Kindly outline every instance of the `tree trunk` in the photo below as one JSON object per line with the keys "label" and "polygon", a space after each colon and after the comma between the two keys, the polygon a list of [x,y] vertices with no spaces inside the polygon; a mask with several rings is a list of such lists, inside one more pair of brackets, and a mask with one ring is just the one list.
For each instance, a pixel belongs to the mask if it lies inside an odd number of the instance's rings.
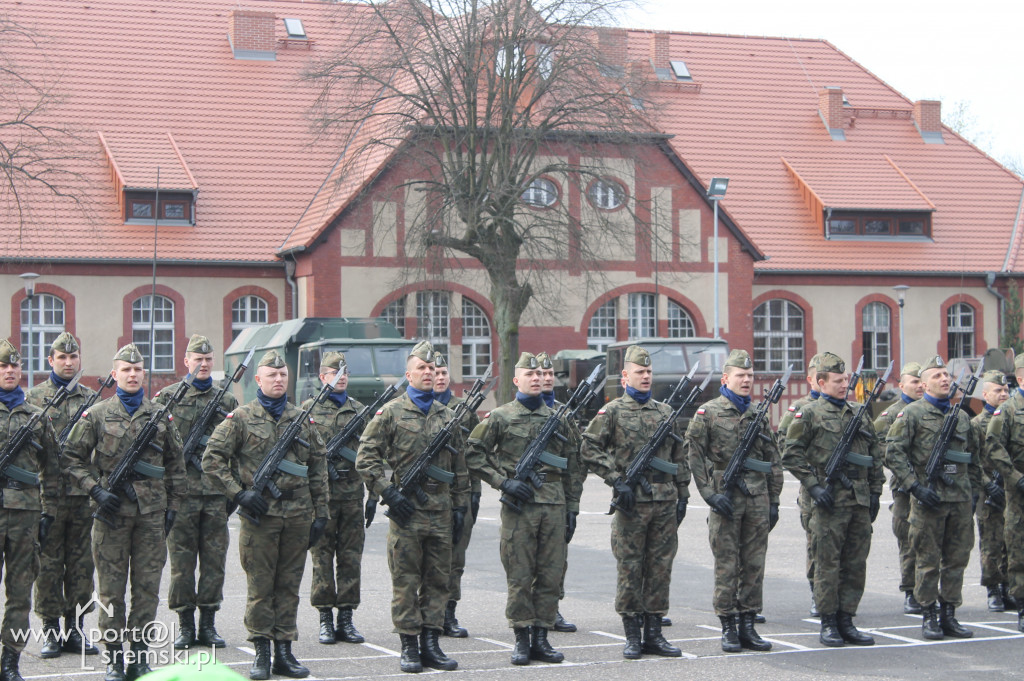
{"label": "tree trunk", "polygon": [[510,267],[488,272],[491,285],[491,300],[494,306],[494,332],[497,338],[499,349],[496,370],[500,380],[496,399],[498,404],[503,404],[514,398],[516,388],[512,382],[514,368],[519,356],[519,326],[521,317],[532,295],[532,289],[529,284],[520,285],[516,278],[514,269]]}

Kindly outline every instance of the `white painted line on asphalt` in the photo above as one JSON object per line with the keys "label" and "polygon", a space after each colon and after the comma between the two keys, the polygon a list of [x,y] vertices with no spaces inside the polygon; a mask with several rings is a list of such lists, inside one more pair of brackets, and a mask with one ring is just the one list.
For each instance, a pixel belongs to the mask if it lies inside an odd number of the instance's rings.
{"label": "white painted line on asphalt", "polygon": [[238,650],[254,657],[255,658],[256,652],[253,648],[249,647],[242,646],[238,646],[237,649]]}
{"label": "white painted line on asphalt", "polygon": [[921,643],[921,639],[915,639],[894,634],[893,634],[881,629],[864,629],[864,631],[872,635],[876,635],[914,645]]}
{"label": "white painted line on asphalt", "polygon": [[709,630],[714,631],[720,631],[721,627],[716,627],[709,625],[702,624],[698,624],[697,627],[700,628]]}
{"label": "white painted line on asphalt", "polygon": [[964,626],[976,627],[1001,632],[1009,634],[1018,637],[1024,637],[1024,635],[1015,628],[1011,629],[1003,627],[995,626],[986,623],[974,622],[963,622]]}
{"label": "white painted line on asphalt", "polygon": [[627,639],[623,636],[607,632],[596,630],[594,630],[589,633],[601,636],[609,637],[610,638],[621,641],[625,641]]}
{"label": "white painted line on asphalt", "polygon": [[495,645],[506,650],[510,650],[514,648],[514,645],[505,642],[499,641],[492,639],[480,637],[474,637],[475,639]]}
{"label": "white painted line on asphalt", "polygon": [[401,657],[401,653],[385,647],[370,643],[367,642],[362,644],[364,646],[373,650],[395,657]]}
{"label": "white painted line on asphalt", "polygon": [[767,641],[796,650],[811,650],[812,648],[794,643],[784,641],[774,637],[769,637],[762,635],[762,638]]}

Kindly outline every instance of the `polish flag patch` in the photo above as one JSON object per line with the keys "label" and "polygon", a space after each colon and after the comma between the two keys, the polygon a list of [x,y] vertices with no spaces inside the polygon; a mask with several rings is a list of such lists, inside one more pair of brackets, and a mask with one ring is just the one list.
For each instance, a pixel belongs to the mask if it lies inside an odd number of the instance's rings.
{"label": "polish flag patch", "polygon": [[887,416],[889,412],[886,410],[887,411],[883,411],[880,416]]}
{"label": "polish flag patch", "polygon": [[598,411],[598,415],[602,415],[606,413],[606,410],[603,408]]}
{"label": "polish flag patch", "polygon": [[311,424],[315,424],[313,417],[309,417],[309,423]]}
{"label": "polish flag patch", "polygon": [[381,415],[383,412],[383,408],[376,412],[376,415]]}
{"label": "polish flag patch", "polygon": [[706,410],[704,409],[706,408],[700,407],[702,408],[698,408],[698,409],[696,412],[697,415],[704,415]]}
{"label": "polish flag patch", "polygon": [[484,416],[483,418],[486,419],[490,417],[491,413],[492,412],[487,412]]}
{"label": "polish flag patch", "polygon": [[794,418],[798,419],[802,418],[802,412],[797,412],[796,414],[795,412]]}
{"label": "polish flag patch", "polygon": [[231,412],[226,415],[227,420],[228,419],[232,419],[234,415],[234,412]]}
{"label": "polish flag patch", "polygon": [[168,421],[173,421],[173,416],[172,414],[168,414]]}
{"label": "polish flag patch", "polygon": [[997,409],[997,410],[993,412],[993,416],[997,416],[1001,414],[1001,409]]}
{"label": "polish flag patch", "polygon": [[903,417],[904,413],[905,412],[901,411],[896,415],[896,418],[900,418]]}
{"label": "polish flag patch", "polygon": [[795,412],[795,405],[791,405],[790,407],[789,405],[788,411],[793,412]]}

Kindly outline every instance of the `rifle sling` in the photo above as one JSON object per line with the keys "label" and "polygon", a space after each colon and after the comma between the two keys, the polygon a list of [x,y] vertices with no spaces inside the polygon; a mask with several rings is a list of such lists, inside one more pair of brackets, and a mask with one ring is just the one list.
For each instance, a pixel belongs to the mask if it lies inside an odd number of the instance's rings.
{"label": "rifle sling", "polygon": [[278,465],[278,470],[284,473],[304,478],[308,477],[308,467],[304,465],[293,462],[283,458]]}
{"label": "rifle sling", "polygon": [[451,485],[455,479],[455,474],[445,470],[433,464],[429,464],[425,470],[425,474],[432,479],[442,483]]}
{"label": "rifle sling", "polygon": [[965,452],[952,450],[947,450],[944,455],[944,458],[949,462],[969,464],[971,461],[971,455],[969,452]]}
{"label": "rifle sling", "polygon": [[165,471],[164,467],[147,463],[143,461],[137,461],[133,467],[134,472],[146,477],[157,479],[163,479]]}
{"label": "rifle sling", "polygon": [[[12,464],[7,467],[4,473],[7,478],[11,481],[15,481],[20,485],[39,486],[40,482],[37,474]],[[11,489],[20,489],[20,486]]]}
{"label": "rifle sling", "polygon": [[657,457],[652,457],[649,464],[651,469],[674,476],[678,473],[678,464],[673,463]]}
{"label": "rifle sling", "polygon": [[544,463],[559,469],[563,470],[567,469],[568,459],[566,458],[555,455],[545,449],[538,458],[540,462]]}
{"label": "rifle sling", "polygon": [[848,452],[846,458],[846,462],[853,465],[861,467],[871,467],[874,462],[873,456],[857,454],[852,452]]}

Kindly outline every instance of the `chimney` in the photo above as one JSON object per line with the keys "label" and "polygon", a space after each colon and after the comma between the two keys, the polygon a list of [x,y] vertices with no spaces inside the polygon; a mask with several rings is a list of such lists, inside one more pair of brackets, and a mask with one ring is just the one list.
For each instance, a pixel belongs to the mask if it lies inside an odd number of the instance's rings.
{"label": "chimney", "polygon": [[229,40],[235,59],[275,60],[276,52],[275,13],[265,12],[236,9],[229,14]]}
{"label": "chimney", "polygon": [[830,86],[822,90],[819,96],[819,111],[825,123],[829,129],[840,129],[844,128],[843,92],[839,87]]}
{"label": "chimney", "polygon": [[605,28],[598,29],[599,51],[600,57],[606,66],[619,71],[624,71],[628,59],[627,36],[625,29]]}
{"label": "chimney", "polygon": [[652,33],[650,46],[651,50],[650,57],[654,68],[667,68],[670,60],[669,53],[669,40],[670,36],[666,33]]}
{"label": "chimney", "polygon": [[916,125],[921,133],[941,133],[942,128],[941,119],[941,102],[933,100],[919,100],[914,103],[913,110],[913,118]]}

